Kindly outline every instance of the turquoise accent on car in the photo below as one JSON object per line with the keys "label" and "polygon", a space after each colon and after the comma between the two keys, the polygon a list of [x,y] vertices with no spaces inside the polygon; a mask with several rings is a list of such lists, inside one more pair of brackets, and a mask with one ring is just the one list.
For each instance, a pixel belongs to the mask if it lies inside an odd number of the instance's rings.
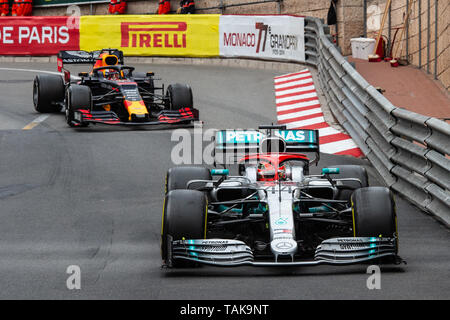
{"label": "turquoise accent on car", "polygon": [[313,207],[309,208],[309,212],[312,213],[324,212],[328,212],[331,210],[328,207],[324,206],[320,206],[316,207]]}
{"label": "turquoise accent on car", "polygon": [[322,170],[322,174],[339,174],[340,171],[339,168],[323,168]]}
{"label": "turquoise accent on car", "polygon": [[212,175],[225,176],[229,175],[229,169],[212,169],[211,172]]}
{"label": "turquoise accent on car", "polygon": [[[217,210],[218,208],[218,212],[221,212],[226,210],[229,209],[229,206],[223,205],[218,205]],[[242,208],[232,208],[232,209],[227,212],[229,212],[233,213],[242,214]]]}

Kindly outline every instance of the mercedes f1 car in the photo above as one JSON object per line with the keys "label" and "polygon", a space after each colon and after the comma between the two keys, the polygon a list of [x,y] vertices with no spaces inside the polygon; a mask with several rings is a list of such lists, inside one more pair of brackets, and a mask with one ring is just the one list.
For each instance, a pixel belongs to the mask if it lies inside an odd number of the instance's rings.
{"label": "mercedes f1 car", "polygon": [[[188,166],[173,167],[167,172],[161,236],[161,249],[163,265],[169,267],[196,266],[203,264],[228,267],[241,266],[303,266],[327,264],[340,265],[372,262],[377,263],[398,263],[402,261],[398,254],[398,238],[395,205],[392,195],[387,187],[369,187],[367,173],[364,167],[353,165],[340,165],[323,168],[321,174],[309,174],[310,165],[319,161],[318,130],[287,130],[284,126],[261,126],[258,130],[230,130],[218,131],[215,140],[216,160],[219,153],[235,156],[244,153],[238,161],[238,175],[232,176],[226,166],[222,169],[208,169],[204,167]],[[314,152],[317,156],[312,161],[303,153]]]}
{"label": "mercedes f1 car", "polygon": [[[61,51],[58,55],[58,71],[63,72],[65,76],[55,75],[37,75],[34,81],[33,92],[33,100],[36,111],[43,113],[60,112],[64,107],[67,124],[72,127],[83,127],[90,124],[127,125],[184,124],[188,124],[199,119],[199,111],[193,107],[192,89],[186,84],[175,84],[169,85],[164,95],[164,84],[160,87],[155,86],[154,72],[135,72],[135,68],[123,65],[123,53],[116,49],[104,49],[96,52],[74,51]],[[69,71],[64,68],[64,64],[94,64],[92,71],[79,73],[78,77],[71,76]]]}

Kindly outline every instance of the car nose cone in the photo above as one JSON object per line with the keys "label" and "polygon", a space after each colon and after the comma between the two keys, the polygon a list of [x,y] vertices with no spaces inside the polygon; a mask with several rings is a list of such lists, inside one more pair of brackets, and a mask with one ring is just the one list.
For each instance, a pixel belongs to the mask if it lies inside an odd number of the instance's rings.
{"label": "car nose cone", "polygon": [[271,251],[276,255],[292,255],[296,253],[297,251],[297,242],[292,239],[286,239],[280,238],[282,239],[274,239],[271,243]]}

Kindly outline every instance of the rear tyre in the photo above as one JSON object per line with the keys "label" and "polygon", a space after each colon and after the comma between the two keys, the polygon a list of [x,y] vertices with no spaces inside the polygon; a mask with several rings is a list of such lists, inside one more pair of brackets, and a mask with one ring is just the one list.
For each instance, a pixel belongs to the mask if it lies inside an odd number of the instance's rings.
{"label": "rear tyre", "polygon": [[[165,197],[162,221],[161,240],[161,252],[162,260],[167,263],[168,255],[168,246],[170,240],[195,239],[202,239],[206,238],[207,206],[207,201],[206,196],[202,192],[194,190],[172,190]],[[175,267],[186,267],[195,266],[196,264],[190,261],[174,260],[172,266]]]}
{"label": "rear tyre", "polygon": [[190,86],[185,84],[180,84],[176,83],[178,84],[173,84],[169,85],[167,91],[166,96],[168,97],[167,108],[171,110],[178,110],[182,108],[193,108],[193,99],[192,90]]}
{"label": "rear tyre", "polygon": [[[351,197],[353,217],[353,231],[355,237],[385,237],[389,238],[398,237],[397,221],[394,198],[388,188],[384,187],[368,187],[355,190]],[[396,263],[396,257],[391,256],[382,258],[379,263]],[[398,241],[395,253],[398,254]]]}
{"label": "rear tyre", "polygon": [[186,166],[181,166],[169,169],[166,175],[166,181],[165,192],[166,194],[172,190],[183,189],[187,189],[187,183],[192,180],[212,180],[212,178],[210,170],[204,167]]}
{"label": "rear tyre", "polygon": [[33,87],[33,101],[34,107],[37,112],[44,113],[53,113],[60,112],[62,108],[62,104],[64,100],[64,94],[65,90],[63,78],[61,76],[44,74],[42,75],[37,75],[34,80]]}
{"label": "rear tyre", "polygon": [[81,109],[91,109],[92,99],[91,89],[87,86],[79,85],[71,85],[66,92],[66,121],[70,127],[88,126],[88,123],[81,122],[76,122],[74,118],[74,112]]}
{"label": "rear tyre", "polygon": [[334,167],[339,168],[339,174],[329,174],[333,178],[339,179],[348,178],[355,178],[360,180],[361,184],[356,181],[343,181],[343,187],[341,187],[338,194],[337,199],[342,200],[350,200],[350,198],[355,189],[369,187],[367,172],[365,168],[361,166],[357,165],[333,165],[329,167]]}

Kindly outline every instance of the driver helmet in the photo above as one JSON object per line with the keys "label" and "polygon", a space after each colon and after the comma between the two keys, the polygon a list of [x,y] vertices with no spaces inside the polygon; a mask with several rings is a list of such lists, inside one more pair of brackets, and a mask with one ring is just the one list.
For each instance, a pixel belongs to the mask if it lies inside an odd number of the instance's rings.
{"label": "driver helmet", "polygon": [[268,162],[261,162],[258,164],[257,171],[257,177],[259,181],[271,181],[275,179],[276,175],[277,172],[278,174],[278,179],[281,180],[287,180],[287,170],[285,165],[281,166],[276,170],[274,165]]}
{"label": "driver helmet", "polygon": [[275,178],[276,173],[275,168],[271,163],[267,162],[261,162],[258,164],[257,171],[257,177],[259,181],[263,181],[272,180]]}
{"label": "driver helmet", "polygon": [[117,80],[121,77],[119,77],[119,72],[113,69],[105,69],[107,70],[103,70],[104,77],[109,80]]}

